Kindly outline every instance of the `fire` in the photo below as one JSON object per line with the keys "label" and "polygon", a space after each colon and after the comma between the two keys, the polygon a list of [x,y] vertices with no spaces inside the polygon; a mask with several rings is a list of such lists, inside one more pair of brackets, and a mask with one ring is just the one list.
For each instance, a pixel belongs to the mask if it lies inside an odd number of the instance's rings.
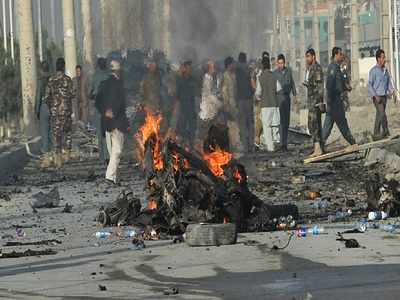
{"label": "fire", "polygon": [[222,167],[227,165],[232,159],[232,154],[218,148],[215,151],[210,153],[204,154],[204,159],[207,163],[211,171],[215,176],[220,177],[224,175],[224,171]]}
{"label": "fire", "polygon": [[161,146],[162,142],[160,136],[160,129],[162,118],[161,114],[155,114],[149,111],[146,111],[146,117],[144,125],[141,127],[136,135],[136,139],[138,142],[140,149],[140,158],[143,162],[144,158],[145,147],[146,143],[149,139],[154,137],[155,141],[154,149],[152,149],[153,155],[153,161],[155,170],[159,171],[164,169],[164,162],[161,151]]}
{"label": "fire", "polygon": [[148,203],[147,208],[150,210],[156,210],[158,207],[157,202],[154,200],[150,200]]}
{"label": "fire", "polygon": [[243,182],[243,178],[238,169],[236,167],[236,169],[233,175],[235,179],[236,179],[238,183],[242,183]]}

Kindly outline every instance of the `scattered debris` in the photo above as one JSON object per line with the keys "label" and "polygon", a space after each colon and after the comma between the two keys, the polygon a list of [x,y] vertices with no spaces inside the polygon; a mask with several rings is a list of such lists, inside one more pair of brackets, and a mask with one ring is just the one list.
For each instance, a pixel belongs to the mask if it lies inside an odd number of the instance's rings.
{"label": "scattered debris", "polygon": [[8,242],[3,245],[5,247],[24,246],[30,246],[49,245],[56,245],[61,244],[63,243],[59,240],[53,239],[49,240],[45,240],[33,242],[11,242],[13,241]]}
{"label": "scattered debris", "polygon": [[107,287],[103,285],[101,285],[99,283],[98,287],[100,291],[107,291]]}
{"label": "scattered debris", "polygon": [[136,238],[132,240],[132,246],[129,248],[132,250],[142,250],[147,247],[146,246],[143,240],[140,239],[136,239]]}
{"label": "scattered debris", "polygon": [[66,203],[64,209],[63,207],[62,213],[72,213],[72,211],[73,205],[71,205],[68,203]]}
{"label": "scattered debris", "polygon": [[173,288],[169,288],[163,291],[163,294],[166,295],[175,295],[179,294],[179,288],[175,287],[171,287]]}
{"label": "scattered debris", "polygon": [[38,250],[34,250],[28,249],[28,250],[21,252],[11,251],[13,252],[7,253],[2,253],[0,250],[0,259],[3,258],[15,258],[26,257],[35,256],[54,255],[58,252],[52,249]]}
{"label": "scattered debris", "polygon": [[9,193],[0,191],[0,199],[1,199],[7,202],[11,201],[11,197],[10,197]]}
{"label": "scattered debris", "polygon": [[33,200],[29,203],[33,209],[46,208],[51,208],[58,207],[58,206],[60,202],[60,197],[59,192],[57,187],[55,187],[47,194],[40,192],[34,195],[32,195]]}
{"label": "scattered debris", "polygon": [[335,240],[345,242],[345,247],[348,248],[359,248],[360,246],[357,240],[355,239],[346,239],[341,235],[343,234],[338,233],[338,238]]}

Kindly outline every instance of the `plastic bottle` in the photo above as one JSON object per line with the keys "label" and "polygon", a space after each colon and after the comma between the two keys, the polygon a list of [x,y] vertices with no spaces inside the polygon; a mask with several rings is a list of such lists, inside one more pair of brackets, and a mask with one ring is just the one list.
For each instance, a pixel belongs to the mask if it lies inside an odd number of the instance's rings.
{"label": "plastic bottle", "polygon": [[308,233],[312,234],[313,235],[319,235],[323,233],[324,233],[325,230],[324,227],[321,227],[317,225],[313,227],[308,229]]}
{"label": "plastic bottle", "polygon": [[125,231],[125,235],[124,233],[125,238],[133,238],[137,236],[137,232],[134,230],[129,230]]}
{"label": "plastic bottle", "polygon": [[382,211],[378,212],[370,212],[368,215],[368,220],[372,221],[379,220],[383,220],[387,219],[388,215],[388,214]]}
{"label": "plastic bottle", "polygon": [[101,239],[106,239],[110,237],[111,235],[111,233],[106,231],[99,231],[95,233],[96,238]]}

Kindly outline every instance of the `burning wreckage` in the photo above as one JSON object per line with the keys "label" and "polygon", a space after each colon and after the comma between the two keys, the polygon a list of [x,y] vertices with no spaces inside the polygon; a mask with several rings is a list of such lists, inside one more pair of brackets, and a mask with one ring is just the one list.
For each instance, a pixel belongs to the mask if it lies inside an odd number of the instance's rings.
{"label": "burning wreckage", "polygon": [[226,129],[218,126],[212,126],[204,143],[202,153],[183,148],[172,138],[162,136],[161,129],[162,115],[146,111],[145,122],[136,135],[139,148],[139,153],[145,178],[147,207],[142,208],[140,199],[135,198],[132,192],[128,193],[122,193],[117,201],[111,207],[101,210],[97,220],[105,226],[130,225],[151,228],[159,233],[176,235],[184,233],[188,225],[201,223],[220,224],[229,223],[235,225],[236,232],[245,232],[266,231],[276,229],[277,218],[291,216],[295,221],[299,218],[298,208],[294,205],[267,205],[249,190],[245,167],[239,161],[235,160],[230,152]]}

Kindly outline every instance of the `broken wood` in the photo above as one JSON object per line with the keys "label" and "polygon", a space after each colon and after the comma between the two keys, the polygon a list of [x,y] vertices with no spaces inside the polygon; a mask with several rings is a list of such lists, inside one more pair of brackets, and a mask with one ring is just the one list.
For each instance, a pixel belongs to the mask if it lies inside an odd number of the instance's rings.
{"label": "broken wood", "polygon": [[353,154],[358,152],[363,151],[369,150],[373,148],[379,148],[388,146],[400,142],[400,140],[397,135],[396,137],[391,138],[379,141],[377,141],[361,145],[352,145],[344,149],[324,154],[320,156],[305,159],[304,164],[314,163],[326,161],[330,159],[341,157],[347,155]]}

